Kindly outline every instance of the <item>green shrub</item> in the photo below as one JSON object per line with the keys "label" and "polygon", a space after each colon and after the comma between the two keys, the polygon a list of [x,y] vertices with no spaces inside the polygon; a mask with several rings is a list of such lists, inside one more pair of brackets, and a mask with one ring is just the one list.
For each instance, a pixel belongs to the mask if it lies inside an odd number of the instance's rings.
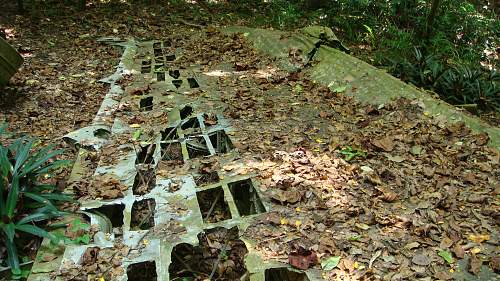
{"label": "green shrub", "polygon": [[427,55],[423,55],[419,49],[415,48],[413,59],[392,60],[392,65],[389,69],[392,74],[402,80],[413,84],[418,87],[420,87],[434,91],[444,100],[452,104],[461,105],[468,105],[480,110],[500,110],[500,75],[495,71],[487,71],[479,66],[472,66],[461,64],[450,64],[446,62],[438,56],[433,54]]}
{"label": "green shrub", "polygon": [[[58,191],[54,185],[40,182],[41,179],[46,177],[55,170],[68,163],[63,160],[53,160],[63,151],[59,150],[54,150],[49,146],[38,149],[33,139],[24,137],[16,139],[11,145],[0,144],[0,214],[2,218],[0,225],[2,241],[6,247],[8,256],[7,260],[13,275],[18,277],[21,273],[16,245],[17,232],[22,232],[49,239],[53,242],[57,242],[57,238],[37,225],[37,223],[57,217],[63,214],[56,206],[57,201],[68,201],[72,198]],[[0,135],[4,135],[6,126],[1,126]]]}

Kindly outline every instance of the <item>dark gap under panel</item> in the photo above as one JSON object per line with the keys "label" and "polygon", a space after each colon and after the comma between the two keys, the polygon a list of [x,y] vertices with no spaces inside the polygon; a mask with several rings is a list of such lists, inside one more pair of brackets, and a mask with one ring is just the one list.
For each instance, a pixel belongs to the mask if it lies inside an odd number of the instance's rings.
{"label": "dark gap under panel", "polygon": [[209,135],[209,138],[216,153],[226,153],[233,149],[234,147],[230,139],[225,132],[225,131],[221,130],[213,133]]}
{"label": "dark gap under panel", "polygon": [[199,88],[199,85],[196,79],[194,78],[187,78],[188,83],[191,89],[192,88]]}
{"label": "dark gap under panel", "polygon": [[169,54],[171,55],[166,55],[165,57],[166,61],[173,62],[171,61],[175,61],[176,57],[175,54]]}
{"label": "dark gap under panel", "polygon": [[141,66],[150,66],[151,64],[151,60],[150,59],[148,60],[142,60],[141,64],[143,65]]}
{"label": "dark gap under panel", "polygon": [[183,82],[182,80],[172,80],[172,83],[177,89],[181,87]]}
{"label": "dark gap under panel", "polygon": [[157,42],[153,43],[153,48],[156,49],[161,48],[161,42]]}
{"label": "dark gap under panel", "polygon": [[146,97],[141,99],[140,102],[140,110],[143,111],[149,111],[153,109],[153,98],[151,95],[150,97]]}
{"label": "dark gap under panel", "polygon": [[[198,235],[199,246],[195,246],[185,243],[178,244],[172,249],[171,262],[168,269],[170,278],[173,281],[215,280],[229,280],[233,281],[242,280],[249,280],[243,277],[247,271],[245,267],[244,258],[248,251],[244,242],[239,239],[238,228],[227,229],[219,227],[208,230]],[[214,264],[220,261],[218,269],[227,269],[225,270],[215,270],[212,275]],[[228,267],[221,266],[227,261],[231,261]]]}
{"label": "dark gap under panel", "polygon": [[157,75],[157,81],[165,81],[165,73],[163,72],[158,72]]}
{"label": "dark gap under panel", "polygon": [[193,117],[183,122],[181,126],[181,129],[185,130],[189,129],[193,129],[200,128],[200,124],[198,119],[197,117]]}
{"label": "dark gap under panel", "polygon": [[191,106],[187,105],[185,106],[181,109],[180,110],[180,117],[181,119],[185,119],[189,117],[193,112],[193,108]]}
{"label": "dark gap under panel", "polygon": [[156,266],[155,261],[145,261],[147,262],[143,262],[132,264],[130,264],[127,268],[127,279],[131,281],[139,280],[144,281],[156,281],[157,279]]}
{"label": "dark gap under panel", "polygon": [[142,199],[144,200],[134,202],[132,208],[131,213],[131,217],[130,230],[146,230],[154,227],[154,216],[156,204],[154,199]]}
{"label": "dark gap under panel", "polygon": [[111,131],[108,130],[103,128],[99,128],[95,130],[94,130],[93,134],[94,136],[99,138],[108,139],[111,134]]}
{"label": "dark gap under panel", "polygon": [[146,67],[141,67],[141,73],[143,74],[150,73],[151,71],[151,66],[144,66]]}
{"label": "dark gap under panel", "polygon": [[177,166],[181,166],[185,163],[184,162],[181,143],[177,142],[172,142],[168,143],[162,143],[161,146],[161,157],[162,155],[161,167],[170,168],[172,168]]}
{"label": "dark gap under panel", "polygon": [[265,281],[309,281],[309,279],[305,273],[292,271],[286,268],[269,268],[271,269],[266,269],[265,274]]}
{"label": "dark gap under panel", "polygon": [[231,193],[239,213],[242,217],[246,216],[251,215],[262,213],[266,211],[264,206],[261,201],[257,192],[250,179],[239,181],[227,184]]}
{"label": "dark gap under panel", "polygon": [[177,79],[180,77],[180,71],[178,70],[169,70],[169,74],[172,78]]}
{"label": "dark gap under panel", "polygon": [[154,56],[157,57],[162,55],[163,53],[161,48],[155,48],[154,51]]}
{"label": "dark gap under panel", "polygon": [[109,205],[104,205],[98,208],[86,210],[86,211],[97,214],[98,215],[103,215],[107,217],[110,221],[113,228],[118,227],[122,227],[123,225],[123,221],[124,217],[123,212],[125,208],[125,204],[111,204]]}
{"label": "dark gap under panel", "polygon": [[162,141],[171,140],[175,140],[179,138],[179,136],[177,132],[177,127],[169,127],[162,131],[161,132],[161,139]]}
{"label": "dark gap under panel", "polygon": [[133,194],[136,195],[143,195],[149,193],[155,187],[156,183],[156,173],[155,169],[151,168],[145,169],[138,168],[138,170],[134,180],[133,187]]}
{"label": "dark gap under panel", "polygon": [[141,148],[137,155],[136,164],[154,164],[154,158],[153,158],[155,150],[156,150],[156,144],[148,144],[150,145],[141,146]]}
{"label": "dark gap under panel", "polygon": [[192,159],[201,157],[210,156],[210,152],[204,137],[202,136],[198,136],[200,137],[191,137],[187,140],[186,141],[186,146],[189,158]]}
{"label": "dark gap under panel", "polygon": [[155,64],[154,66],[155,72],[164,72],[164,64]]}
{"label": "dark gap under panel", "polygon": [[222,187],[217,187],[206,190],[197,192],[196,195],[204,223],[214,223],[226,220],[231,219],[231,215],[230,213],[229,206],[224,197],[224,193]]}

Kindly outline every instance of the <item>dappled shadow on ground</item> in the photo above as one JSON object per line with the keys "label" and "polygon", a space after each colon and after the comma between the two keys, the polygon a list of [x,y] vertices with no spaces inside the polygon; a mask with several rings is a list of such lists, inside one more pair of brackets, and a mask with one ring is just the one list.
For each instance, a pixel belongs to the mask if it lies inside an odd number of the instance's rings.
{"label": "dappled shadow on ground", "polygon": [[[13,87],[23,94],[24,101],[2,114],[12,128],[38,136],[47,141],[90,123],[107,89],[95,81],[112,72],[118,52],[110,47],[97,44],[94,39],[101,36],[133,36],[137,38],[169,39],[186,51],[182,67],[200,66],[204,73],[229,73],[211,78],[214,91],[195,90],[184,98],[193,101],[203,101],[201,110],[222,109],[234,128],[232,142],[246,165],[222,167],[225,172],[238,175],[255,172],[262,183],[260,189],[272,203],[272,212],[261,216],[260,221],[246,230],[248,234],[256,238],[257,249],[265,258],[287,262],[290,255],[301,249],[313,251],[323,260],[334,255],[343,257],[338,270],[326,272],[331,279],[345,274],[361,278],[389,276],[392,280],[423,278],[450,279],[458,258],[471,257],[472,271],[483,263],[498,271],[498,259],[494,248],[497,243],[498,209],[493,201],[498,194],[499,152],[487,147],[488,135],[474,134],[462,124],[450,124],[438,118],[428,117],[418,103],[403,99],[378,107],[360,105],[349,98],[313,83],[301,72],[289,73],[279,69],[273,60],[259,55],[253,50],[242,35],[226,36],[211,28],[202,29],[153,12],[149,9],[110,14],[98,7],[66,17],[42,18],[37,25],[18,17],[6,27],[16,30],[10,39],[17,48],[22,47],[32,54],[14,80]],[[128,120],[148,126],[154,120],[146,110]],[[452,255],[453,261],[447,265],[443,252]],[[189,168],[189,164],[179,164],[180,170]],[[219,251],[211,251],[212,258],[218,256]],[[105,156],[111,159],[116,156],[111,153]]]}

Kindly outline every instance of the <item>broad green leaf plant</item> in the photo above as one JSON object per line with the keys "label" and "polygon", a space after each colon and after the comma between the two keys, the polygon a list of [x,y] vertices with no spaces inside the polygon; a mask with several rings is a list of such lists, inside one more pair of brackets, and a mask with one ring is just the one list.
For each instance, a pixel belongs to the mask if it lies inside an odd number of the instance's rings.
{"label": "broad green leaf plant", "polygon": [[[17,139],[9,145],[0,144],[0,219],[1,238],[7,250],[8,257],[7,262],[14,277],[21,275],[19,259],[16,243],[17,232],[22,232],[49,239],[55,243],[59,242],[55,236],[37,225],[41,222],[63,215],[57,208],[57,203],[63,201],[72,201],[71,197],[58,191],[54,185],[41,183],[40,179],[50,176],[51,172],[69,163],[64,160],[55,160],[54,158],[62,153],[62,150],[53,150],[51,146],[38,148],[34,139],[22,137]],[[4,136],[6,125],[0,127],[0,136]]]}

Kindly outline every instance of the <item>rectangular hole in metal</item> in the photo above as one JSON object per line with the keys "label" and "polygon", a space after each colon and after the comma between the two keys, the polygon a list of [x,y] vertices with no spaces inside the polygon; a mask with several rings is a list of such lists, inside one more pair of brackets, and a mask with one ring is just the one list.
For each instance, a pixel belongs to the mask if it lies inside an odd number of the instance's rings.
{"label": "rectangular hole in metal", "polygon": [[165,57],[166,61],[173,62],[171,61],[175,61],[176,57],[175,54],[169,54],[171,55],[166,55]]}
{"label": "rectangular hole in metal", "polygon": [[137,173],[134,180],[133,187],[133,194],[136,195],[143,195],[148,193],[155,187],[156,183],[156,173],[155,169],[151,168],[143,169],[145,168],[139,167],[137,169]]}
{"label": "rectangular hole in metal", "polygon": [[175,140],[179,138],[177,131],[177,127],[169,127],[162,131],[161,132],[161,139],[162,141],[171,140]]}
{"label": "rectangular hole in metal", "polygon": [[199,85],[196,79],[194,78],[187,78],[187,80],[189,84],[190,88],[199,88]]}
{"label": "rectangular hole in metal", "polygon": [[203,220],[206,223],[214,223],[219,222],[225,220],[231,219],[231,215],[229,210],[229,206],[224,197],[224,193],[222,187],[216,187],[207,190],[196,192],[197,200],[199,205]]}
{"label": "rectangular hole in metal", "polygon": [[164,70],[164,64],[160,64],[162,63],[158,64],[155,64],[154,68],[155,70],[155,72],[163,72]]}
{"label": "rectangular hole in metal", "polygon": [[172,80],[172,83],[177,89],[181,87],[183,82],[182,80]]}
{"label": "rectangular hole in metal", "polygon": [[287,268],[270,268],[265,270],[265,281],[309,281],[309,279],[305,273],[304,272],[300,272],[292,271]]}
{"label": "rectangular hole in metal", "polygon": [[143,74],[150,73],[151,71],[151,66],[144,66],[146,67],[141,67],[141,73]]}
{"label": "rectangular hole in metal", "polygon": [[163,53],[161,48],[155,48],[154,51],[154,56],[157,57],[162,55]]}
{"label": "rectangular hole in metal", "polygon": [[[98,208],[87,210],[84,211],[92,213],[100,217],[101,217],[103,221],[107,221],[108,220],[108,218],[111,223],[111,227],[114,228],[122,227],[123,225],[123,221],[124,217],[123,212],[125,208],[125,204],[112,204],[108,205],[104,205]],[[111,230],[101,229],[101,230],[105,232],[110,233]]]}
{"label": "rectangular hole in metal", "polygon": [[163,72],[157,72],[157,81],[165,81],[165,73]]}
{"label": "rectangular hole in metal", "polygon": [[226,153],[233,149],[234,147],[230,139],[225,132],[225,131],[221,130],[213,133],[209,135],[209,138],[216,153]]}
{"label": "rectangular hole in metal", "polygon": [[154,158],[153,158],[155,150],[156,150],[156,144],[148,144],[150,145],[141,146],[141,148],[137,155],[136,164],[153,164],[154,162]]}
{"label": "rectangular hole in metal", "polygon": [[140,100],[140,107],[141,111],[149,111],[153,109],[153,97],[145,97]]}
{"label": "rectangular hole in metal", "polygon": [[[249,281],[249,275],[245,267],[245,257],[248,251],[244,242],[240,240],[238,228],[234,227],[230,229],[219,227],[206,230],[198,234],[199,245],[195,246],[185,243],[178,244],[172,249],[171,262],[168,269],[170,280],[175,281],[214,280],[221,281]],[[220,260],[219,266],[213,266],[218,264],[217,260]]]}
{"label": "rectangular hole in metal", "polygon": [[142,60],[142,66],[150,66],[151,64],[151,60],[149,59],[147,60]]}
{"label": "rectangular hole in metal", "polygon": [[156,204],[154,199],[142,199],[144,200],[134,202],[132,207],[131,214],[131,221],[130,226],[131,230],[146,230],[154,227],[154,216]]}
{"label": "rectangular hole in metal", "polygon": [[208,148],[205,140],[203,136],[198,136],[200,137],[191,137],[186,140],[186,146],[188,154],[190,159],[192,159],[200,157],[210,156],[210,152]]}
{"label": "rectangular hole in metal", "polygon": [[172,45],[171,41],[167,40],[163,41],[163,46],[166,47],[170,47]]}
{"label": "rectangular hole in metal", "polygon": [[156,42],[154,43],[153,44],[153,48],[156,49],[157,49],[161,47],[161,42]]}
{"label": "rectangular hole in metal", "polygon": [[177,79],[180,77],[180,71],[178,70],[169,70],[169,74],[172,78]]}
{"label": "rectangular hole in metal", "polygon": [[262,213],[266,211],[264,206],[261,201],[258,194],[253,185],[250,179],[239,181],[228,184],[228,186],[233,198],[239,213],[242,217],[246,216],[251,215]]}
{"label": "rectangular hole in metal", "polygon": [[193,112],[193,108],[191,106],[187,105],[185,106],[181,109],[180,110],[180,117],[181,119],[185,119],[189,117]]}
{"label": "rectangular hole in metal", "polygon": [[192,117],[182,123],[181,128],[183,130],[191,129],[200,128],[200,124],[198,118],[196,117]]}
{"label": "rectangular hole in metal", "polygon": [[156,266],[155,261],[147,261],[143,262],[131,264],[127,267],[127,279],[131,281],[137,280],[148,281],[157,281],[157,279]]}
{"label": "rectangular hole in metal", "polygon": [[178,142],[172,142],[168,143],[163,143],[161,144],[162,166],[166,166],[169,167],[183,165],[184,161],[183,159],[182,148],[181,144]]}

